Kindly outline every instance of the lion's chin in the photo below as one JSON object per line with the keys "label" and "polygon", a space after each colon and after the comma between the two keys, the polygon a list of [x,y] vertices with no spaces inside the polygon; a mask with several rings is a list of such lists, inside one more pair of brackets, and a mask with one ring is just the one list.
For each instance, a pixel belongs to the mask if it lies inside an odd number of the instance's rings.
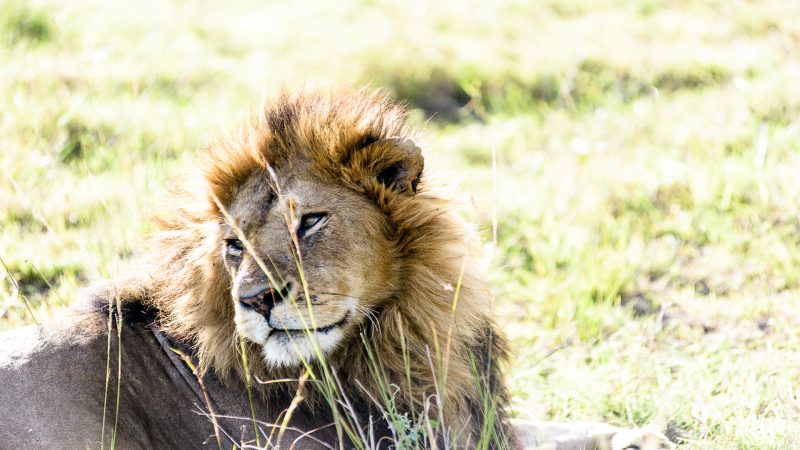
{"label": "lion's chin", "polygon": [[298,332],[286,333],[282,332],[270,334],[262,345],[261,355],[269,365],[276,367],[294,367],[318,359],[320,354],[324,357],[335,348],[343,336],[343,332],[339,327],[322,332]]}
{"label": "lion's chin", "polygon": [[286,368],[300,366],[307,362],[318,360],[320,353],[323,357],[333,350],[343,337],[344,333],[339,324],[316,331],[283,331],[271,328],[260,314],[245,310],[238,310],[235,319],[237,332],[243,337],[262,346],[261,354],[265,362],[270,366],[277,368]]}

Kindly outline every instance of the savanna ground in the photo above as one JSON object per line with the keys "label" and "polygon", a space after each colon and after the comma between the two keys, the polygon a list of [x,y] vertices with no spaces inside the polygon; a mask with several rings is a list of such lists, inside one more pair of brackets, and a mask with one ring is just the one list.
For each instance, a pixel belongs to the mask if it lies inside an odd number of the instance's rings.
{"label": "savanna ground", "polygon": [[511,340],[514,352],[509,381],[520,415],[562,421],[595,420],[626,426],[656,423],[685,448],[787,449],[800,447],[800,3],[794,1],[684,0],[582,0],[350,3],[316,1],[266,6],[251,2],[0,1],[0,330],[55,317],[87,281],[122,274],[142,246],[165,185],[217,130],[234,124],[268,92],[309,82],[344,82],[385,88],[414,108],[413,120],[424,127],[429,170],[458,181],[466,216],[480,225],[487,243],[497,319]]}

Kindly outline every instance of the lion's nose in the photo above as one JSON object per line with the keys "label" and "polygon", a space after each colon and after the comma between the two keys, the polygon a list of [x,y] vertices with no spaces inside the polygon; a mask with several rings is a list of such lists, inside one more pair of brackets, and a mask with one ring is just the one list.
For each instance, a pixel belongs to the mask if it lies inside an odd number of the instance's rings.
{"label": "lion's nose", "polygon": [[272,308],[284,300],[288,299],[291,294],[292,286],[290,282],[286,282],[282,288],[278,289],[270,287],[254,295],[245,297],[240,297],[239,302],[241,306],[247,309],[251,309],[259,313],[268,319]]}

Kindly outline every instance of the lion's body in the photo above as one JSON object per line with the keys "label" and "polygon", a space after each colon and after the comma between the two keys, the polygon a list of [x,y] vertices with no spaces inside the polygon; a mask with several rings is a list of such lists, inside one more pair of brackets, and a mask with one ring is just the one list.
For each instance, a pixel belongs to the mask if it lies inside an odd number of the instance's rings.
{"label": "lion's body", "polygon": [[[191,371],[170,348],[181,348],[159,332],[153,315],[141,305],[131,304],[124,310],[122,328],[122,372],[118,414],[116,393],[119,347],[115,322],[108,340],[108,316],[101,304],[84,299],[79,303],[89,303],[89,310],[63,317],[58,325],[30,326],[0,334],[0,425],[0,440],[3,448],[101,448],[101,439],[110,448],[112,440],[119,449],[191,448],[217,448],[214,425],[206,414],[211,403],[224,449],[233,444],[255,444],[246,386],[235,379],[222,384],[212,372],[204,375],[202,388]],[[633,444],[644,450],[667,450],[672,448],[662,434],[646,431],[624,431],[602,424],[565,424],[517,421],[514,425],[519,436],[520,448],[570,450],[593,448],[627,449]],[[282,437],[280,447],[300,450],[330,448],[320,442],[335,442],[338,438],[332,427],[319,429],[307,437],[297,430],[316,430],[319,423],[332,420],[324,412],[300,404]],[[254,410],[261,429],[268,433],[283,407],[292,401],[293,392],[276,392],[270,399],[254,397]],[[273,435],[272,445],[279,443]],[[106,380],[106,365],[110,374]]]}
{"label": "lion's body", "polygon": [[[176,343],[160,341],[154,317],[138,305],[127,305],[121,330],[122,370],[118,415],[117,406],[118,341],[116,323],[108,340],[107,313],[100,307],[91,304],[91,310],[71,314],[59,321],[59,325],[32,326],[0,334],[0,441],[4,448],[100,448],[101,437],[108,448],[113,439],[119,449],[192,448],[217,448],[213,424],[205,414],[208,406],[197,381],[188,367],[168,349]],[[211,372],[202,378],[220,428],[220,434],[227,449],[232,442],[252,442],[253,435],[246,389],[242,383],[233,381],[222,385]],[[286,398],[275,398],[271,401],[255,397],[255,410],[259,420],[274,421],[282,409],[277,406],[292,400],[288,393]],[[290,426],[310,430],[315,424],[301,421],[306,414],[298,414]],[[319,443],[309,438],[297,440],[299,448],[320,448]],[[300,434],[290,429],[285,432],[284,443],[293,442]],[[316,439],[336,439],[330,430],[320,430]],[[106,379],[107,363],[110,368]]]}

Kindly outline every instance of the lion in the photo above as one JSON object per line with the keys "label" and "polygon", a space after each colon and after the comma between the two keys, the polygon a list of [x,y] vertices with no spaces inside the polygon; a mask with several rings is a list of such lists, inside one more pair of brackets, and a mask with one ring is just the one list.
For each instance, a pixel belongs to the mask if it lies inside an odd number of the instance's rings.
{"label": "lion", "polygon": [[[473,232],[452,210],[423,173],[424,158],[405,122],[406,111],[379,91],[357,90],[305,90],[295,94],[282,93],[241,127],[210,144],[201,157],[201,175],[187,178],[175,194],[176,209],[156,219],[159,228],[141,274],[107,284],[93,295],[99,304],[117,298],[127,311],[146,311],[171,347],[187,348],[203,377],[216,377],[226,385],[240,385],[248,379],[262,422],[279,423],[280,416],[301,393],[303,407],[294,409],[291,423],[304,423],[308,430],[323,427],[337,428],[326,443],[354,447],[360,435],[383,446],[389,439],[419,439],[418,445],[506,447],[514,440],[506,419],[506,397],[499,373],[507,350],[489,315],[490,296],[475,267],[478,261]],[[354,424],[343,432],[338,422]],[[408,430],[396,428],[401,421],[408,423]],[[301,378],[310,377],[301,389]]]}
{"label": "lion", "polygon": [[[400,415],[420,410],[439,422],[435,438],[459,446],[477,445],[482,439],[499,446],[510,439],[505,420],[506,402],[499,371],[506,351],[489,315],[489,295],[475,267],[477,260],[471,232],[423,175],[424,159],[405,124],[405,110],[379,92],[359,90],[282,94],[242,128],[210,146],[204,157],[204,176],[174,216],[161,219],[157,248],[160,253],[143,299],[159,313],[159,322],[169,337],[192,344],[202,371],[212,370],[224,379],[246,379],[236,348],[236,335],[245,338],[249,371],[260,380],[297,379],[313,363],[330,365],[338,374],[337,387],[365,417],[385,414],[375,402],[386,388],[394,390],[390,406]],[[283,392],[294,396],[295,387],[272,383],[256,385],[266,399]],[[306,403],[321,404],[320,393],[310,388],[305,394]],[[458,297],[447,287],[459,285]]]}
{"label": "lion", "polygon": [[174,208],[156,218],[158,229],[138,273],[91,288],[79,310],[57,325],[24,329],[5,336],[0,352],[0,410],[0,439],[20,447],[98,447],[110,442],[121,448],[183,448],[256,445],[271,448],[515,448],[521,445],[508,418],[508,400],[501,372],[506,363],[507,348],[491,317],[491,296],[479,270],[480,255],[474,230],[453,211],[452,205],[426,173],[422,151],[406,121],[406,110],[380,91],[365,89],[303,90],[279,95],[240,127],[218,139],[201,153],[198,174],[186,176],[174,194]]}

